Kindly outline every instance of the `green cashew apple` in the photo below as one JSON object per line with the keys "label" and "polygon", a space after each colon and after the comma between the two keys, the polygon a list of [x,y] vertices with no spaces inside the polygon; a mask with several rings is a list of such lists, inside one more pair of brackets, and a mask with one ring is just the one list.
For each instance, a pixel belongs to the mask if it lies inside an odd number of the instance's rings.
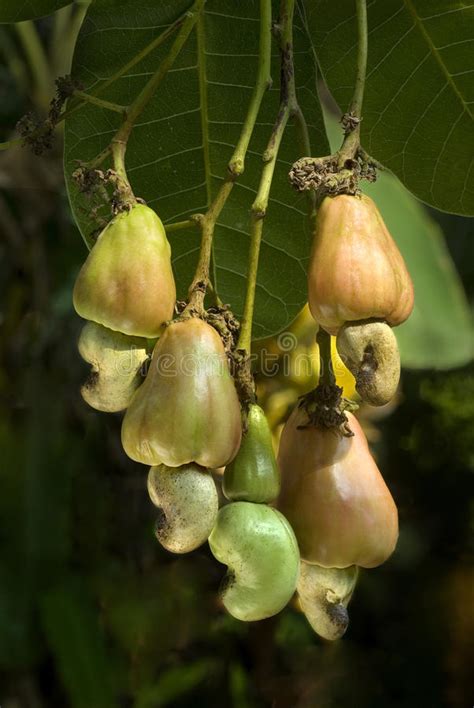
{"label": "green cashew apple", "polygon": [[176,467],[193,462],[207,468],[217,468],[228,464],[236,455],[240,445],[242,432],[240,405],[222,341],[214,328],[197,317],[170,324],[156,345],[148,373],[144,383],[135,394],[124,418],[122,429],[122,444],[128,456],[142,464]]}
{"label": "green cashew apple", "polygon": [[176,289],[171,266],[170,249],[162,222],[153,210],[141,204],[137,204],[128,212],[123,212],[114,218],[100,234],[76,280],[73,296],[74,307],[80,316],[114,330],[133,336],[157,338],[162,324],[172,318],[176,297]]}
{"label": "green cashew apple", "polygon": [[283,430],[279,447],[278,462],[281,473],[281,491],[277,505],[289,521],[297,537],[302,560],[328,568],[346,568],[353,565],[369,568],[382,564],[394,551],[398,536],[398,515],[396,506],[371,454],[364,434],[356,418],[351,413],[347,414],[349,426],[353,433],[353,437],[345,437],[336,430],[307,427],[307,416],[304,407],[294,409]]}
{"label": "green cashew apple", "polygon": [[274,453],[271,432],[265,414],[261,407],[256,404],[250,404],[247,419],[247,429],[243,436],[239,451],[234,459],[225,469],[223,483],[223,493],[231,501],[272,502],[278,495],[280,486],[279,472]]}
{"label": "green cashew apple", "polygon": [[334,197],[326,197],[319,208],[316,220],[314,239],[308,272],[308,301],[313,318],[327,331],[335,335],[345,322],[375,318],[385,320],[391,327],[400,324],[408,318],[413,308],[414,300],[413,286],[403,258],[374,202],[367,196],[352,196],[342,194]]}
{"label": "green cashew apple", "polygon": [[197,548],[205,542],[216,522],[218,510],[218,496],[216,486],[211,473],[207,470],[195,464],[189,464],[178,468],[172,468],[162,465],[150,468],[148,479],[148,490],[152,503],[161,510],[156,529],[156,535],[161,544],[168,550],[174,553],[187,553]]}
{"label": "green cashew apple", "polygon": [[228,566],[228,572],[223,582],[221,593],[224,606],[232,616],[243,621],[256,621],[275,615],[288,603],[295,590],[299,573],[299,554],[297,541],[290,525],[283,515],[267,505],[241,501],[222,506],[218,514],[217,522],[209,538],[209,544],[212,552],[218,561]]}
{"label": "green cashew apple", "polygon": [[134,393],[142,381],[141,369],[148,356],[145,339],[125,335],[119,332],[115,332],[93,322],[89,322],[83,327],[78,344],[79,353],[85,361],[91,364],[91,373],[88,379],[81,389],[81,395],[90,406],[98,410],[106,412],[116,412],[124,410],[129,405]]}
{"label": "green cashew apple", "polygon": [[358,574],[358,569],[355,565],[344,569],[332,568],[325,568],[302,561],[300,574],[297,586],[297,592],[301,608],[313,629],[320,636],[328,640],[336,640],[342,637],[348,627],[349,619],[347,607],[356,585]]}

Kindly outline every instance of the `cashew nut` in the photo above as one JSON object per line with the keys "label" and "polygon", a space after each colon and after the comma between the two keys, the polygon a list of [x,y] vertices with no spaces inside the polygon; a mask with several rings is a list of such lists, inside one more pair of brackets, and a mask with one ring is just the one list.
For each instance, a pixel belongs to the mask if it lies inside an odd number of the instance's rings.
{"label": "cashew nut", "polygon": [[218,561],[228,566],[228,572],[223,581],[221,588],[221,596],[225,607],[232,616],[243,621],[256,621],[275,615],[287,604],[295,590],[299,572],[299,552],[295,536],[286,518],[278,511],[266,505],[243,501],[239,501],[220,508],[216,524],[209,538],[209,544],[212,552]]}
{"label": "cashew nut", "polygon": [[160,509],[160,515],[157,522],[156,535],[161,544],[168,550],[175,553],[187,553],[198,547],[206,541],[216,521],[218,510],[218,497],[215,483],[209,470],[194,463],[175,468],[170,468],[163,464],[151,468],[148,477],[148,492],[152,502]]}
{"label": "cashew nut", "polygon": [[117,412],[127,408],[135,391],[142,381],[139,370],[147,358],[146,340],[138,337],[132,337],[111,330],[93,322],[88,322],[82,330],[78,344],[79,353],[85,361],[91,364],[91,372],[88,379],[81,389],[81,395],[90,406],[98,410],[106,412]]}
{"label": "cashew nut", "polygon": [[337,640],[343,636],[349,624],[349,618],[347,607],[353,593],[357,581],[358,573],[357,565],[342,569],[334,568],[325,568],[302,561],[300,575],[298,582],[297,589],[300,605],[310,624],[316,633],[327,640]]}
{"label": "cashew nut", "polygon": [[339,331],[336,344],[338,352],[342,360],[356,378],[356,389],[363,400],[373,405],[378,406],[388,403],[396,393],[400,376],[400,360],[396,338],[390,326],[384,322],[376,321],[372,322],[346,323]]}

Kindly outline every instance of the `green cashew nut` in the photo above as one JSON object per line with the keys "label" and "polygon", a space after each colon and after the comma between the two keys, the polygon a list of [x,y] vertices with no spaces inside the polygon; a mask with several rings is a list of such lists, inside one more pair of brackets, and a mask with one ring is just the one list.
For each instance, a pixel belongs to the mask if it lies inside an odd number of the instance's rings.
{"label": "green cashew nut", "polygon": [[156,535],[161,544],[168,550],[175,553],[187,553],[202,545],[207,539],[216,522],[218,511],[218,496],[216,486],[211,474],[207,469],[193,463],[174,468],[170,468],[163,464],[151,468],[148,477],[148,490],[151,501],[161,510],[156,529]]}
{"label": "green cashew nut", "polygon": [[220,508],[216,524],[209,538],[209,544],[212,552],[218,561],[228,566],[228,572],[224,579],[221,589],[221,594],[224,606],[233,617],[243,621],[256,621],[275,615],[285,606],[294,593],[299,573],[299,551],[296,539],[290,524],[280,512],[266,505],[240,501]]}
{"label": "green cashew nut", "polygon": [[91,364],[91,372],[88,379],[81,389],[81,394],[84,399],[91,407],[104,412],[117,412],[127,408],[135,391],[143,381],[139,371],[147,358],[146,339],[128,336],[111,330],[93,322],[89,322],[83,327],[78,344],[79,353],[85,361]]}
{"label": "green cashew nut", "polygon": [[302,561],[300,576],[298,581],[297,590],[301,607],[314,631],[320,636],[329,640],[337,640],[343,636],[349,624],[349,618],[347,607],[353,593],[358,577],[358,566],[351,566],[343,569],[335,568],[325,568]]}
{"label": "green cashew nut", "polygon": [[279,472],[273,448],[271,432],[264,412],[260,406],[253,404],[249,407],[247,422],[247,430],[244,434],[238,454],[231,463],[226,466],[223,481],[223,493],[231,501],[271,502],[278,496],[280,489],[280,483]]}
{"label": "green cashew nut", "polygon": [[338,352],[342,360],[356,378],[356,389],[363,400],[375,406],[383,405],[389,402],[395,394],[398,386],[400,375],[400,359],[397,341],[392,329],[387,323],[378,321],[347,323],[339,330],[336,343]]}

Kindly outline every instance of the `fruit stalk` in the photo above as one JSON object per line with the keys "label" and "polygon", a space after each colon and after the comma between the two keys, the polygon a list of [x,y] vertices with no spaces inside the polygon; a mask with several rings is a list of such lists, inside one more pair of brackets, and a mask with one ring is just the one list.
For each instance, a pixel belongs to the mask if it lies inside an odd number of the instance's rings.
{"label": "fruit stalk", "polygon": [[345,167],[346,161],[354,158],[360,146],[360,124],[362,116],[362,108],[365,86],[367,62],[368,46],[367,8],[366,0],[355,0],[356,7],[358,39],[357,50],[357,65],[353,96],[350,104],[348,116],[352,123],[350,128],[348,128],[342,145],[338,153],[339,158],[338,162],[341,169]]}
{"label": "fruit stalk", "polygon": [[296,97],[293,62],[293,20],[295,0],[282,0],[280,10],[279,33],[280,37],[281,73],[280,104],[278,114],[263,157],[264,164],[256,197],[252,206],[251,235],[246,296],[239,339],[238,348],[248,355],[250,353],[252,328],[255,300],[255,293],[260,249],[263,230],[263,221],[265,217],[277,158],[282,138],[290,116],[299,109]]}
{"label": "fruit stalk", "polygon": [[260,26],[259,49],[259,59],[257,80],[248,109],[247,118],[229,164],[229,171],[235,175],[241,175],[245,168],[245,157],[264,94],[272,86],[271,70],[271,34],[272,12],[271,0],[260,0]]}
{"label": "fruit stalk", "polygon": [[[255,88],[237,145],[228,165],[228,174],[212,203],[209,195],[210,207],[204,216],[200,220],[202,235],[200,255],[194,277],[188,292],[189,303],[187,309],[192,314],[202,311],[205,294],[209,283],[209,275],[212,252],[213,237],[216,223],[237,178],[244,170],[246,152],[254,129],[261,103],[264,95],[271,83],[270,71],[271,51],[271,0],[261,0],[260,7],[260,25],[259,68]],[[201,81],[202,85],[201,91],[204,95],[203,107],[206,103],[205,96],[206,82],[204,74]],[[198,41],[203,45],[203,28],[198,26]],[[207,120],[203,128],[203,135],[207,134]],[[205,150],[205,162],[209,159]],[[210,165],[206,171],[210,172]]]}

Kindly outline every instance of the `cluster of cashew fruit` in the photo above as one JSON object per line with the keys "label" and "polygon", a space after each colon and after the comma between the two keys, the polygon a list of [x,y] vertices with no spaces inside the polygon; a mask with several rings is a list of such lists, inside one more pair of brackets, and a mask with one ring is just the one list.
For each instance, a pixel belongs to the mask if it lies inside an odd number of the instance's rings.
{"label": "cluster of cashew fruit", "polygon": [[[370,453],[364,433],[354,415],[346,410],[344,426],[338,423],[314,424],[314,398],[308,397],[291,415],[282,432],[278,458],[283,483],[277,506],[290,522],[298,540],[301,557],[301,570],[297,588],[300,604],[314,630],[326,639],[336,639],[343,635],[348,625],[347,606],[357,582],[358,568],[372,568],[381,564],[393,553],[398,537],[398,515],[396,505]],[[400,359],[396,340],[391,328],[407,319],[414,306],[413,286],[402,257],[373,201],[365,196],[340,195],[325,198],[319,208],[308,275],[308,296],[311,313],[321,328],[335,337],[338,354],[356,378],[356,388],[362,400],[373,405],[384,405],[396,394],[400,373]]]}
{"label": "cluster of cashew fruit", "polygon": [[[188,553],[208,541],[213,555],[229,568],[221,587],[221,599],[229,613],[240,620],[253,621],[274,615],[286,605],[297,590],[302,610],[317,633],[331,640],[342,636],[348,623],[347,606],[356,582],[358,567],[375,567],[392,553],[398,534],[397,509],[372,457],[359,424],[351,414],[346,417],[351,436],[334,429],[315,427],[304,404],[297,408],[289,418],[282,435],[277,465],[266,415],[256,403],[240,404],[222,337],[203,314],[190,309],[175,315],[176,292],[166,232],[156,213],[141,203],[117,215],[99,236],[77,278],[74,293],[74,308],[87,321],[79,339],[79,352],[91,366],[91,375],[82,388],[83,398],[95,409],[110,412],[126,411],[122,422],[122,445],[129,458],[149,466],[148,493],[159,512],[155,536],[172,553]],[[399,378],[399,358],[391,327],[407,317],[414,301],[411,284],[401,257],[370,199],[341,196],[324,200],[319,212],[309,278],[309,302],[314,317],[325,330],[337,336],[337,348],[356,377],[360,396],[372,403],[382,404],[394,394]],[[219,508],[216,469],[225,468],[221,488],[228,502]]]}
{"label": "cluster of cashew fruit", "polygon": [[[122,427],[122,445],[129,458],[149,466],[148,491],[152,502],[160,509],[155,534],[164,547],[174,553],[188,553],[207,541],[215,557],[230,568],[220,592],[225,606],[234,617],[247,621],[261,619],[279,612],[295,593],[300,561],[297,542],[290,525],[281,513],[267,504],[279,495],[279,477],[269,427],[262,409],[253,403],[242,413],[224,345],[218,332],[201,317],[184,313],[174,319],[176,293],[170,258],[170,248],[161,220],[149,207],[138,204],[114,218],[98,238],[78,276],[74,291],[74,306],[79,315],[88,320],[81,333],[78,347],[83,358],[91,364],[91,375],[80,391],[87,402],[98,410],[110,412],[126,410]],[[214,471],[225,466],[224,492],[230,503],[220,509]]]}

